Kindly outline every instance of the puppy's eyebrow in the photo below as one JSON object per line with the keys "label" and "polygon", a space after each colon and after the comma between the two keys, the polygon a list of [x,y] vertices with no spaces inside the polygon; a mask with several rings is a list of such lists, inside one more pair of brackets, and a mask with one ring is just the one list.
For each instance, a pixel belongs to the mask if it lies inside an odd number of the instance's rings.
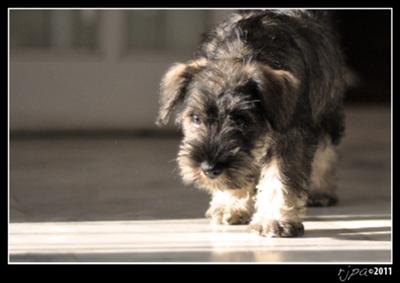
{"label": "puppy's eyebrow", "polygon": [[237,104],[234,108],[235,110],[236,108],[242,110],[252,109],[256,107],[256,103],[259,103],[260,101],[259,99],[255,99],[253,100],[245,100],[238,103]]}
{"label": "puppy's eyebrow", "polygon": [[259,99],[250,99],[253,98],[245,94],[238,94],[234,95],[231,95],[223,97],[220,101],[220,102],[228,112],[232,112],[250,110],[255,108],[257,103],[261,102],[260,101]]}
{"label": "puppy's eyebrow", "polygon": [[249,95],[253,97],[259,94],[259,90],[258,85],[253,79],[250,79],[246,84],[242,85],[239,86],[235,88],[235,92]]}
{"label": "puppy's eyebrow", "polygon": [[196,112],[201,113],[206,116],[211,116],[216,117],[218,114],[218,109],[216,104],[213,98],[212,99],[212,95],[206,94],[202,92],[197,91],[197,92],[192,93],[189,97],[187,101],[186,106]]}

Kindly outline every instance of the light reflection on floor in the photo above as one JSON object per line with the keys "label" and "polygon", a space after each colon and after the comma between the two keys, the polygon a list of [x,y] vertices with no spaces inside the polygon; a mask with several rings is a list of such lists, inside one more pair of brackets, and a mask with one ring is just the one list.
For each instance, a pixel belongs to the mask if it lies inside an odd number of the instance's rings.
{"label": "light reflection on floor", "polygon": [[106,261],[110,257],[118,258],[118,261],[168,261],[179,262],[183,261],[242,262],[255,262],[339,261],[349,261],[360,262],[369,260],[366,256],[371,255],[370,260],[378,262],[390,261],[391,244],[390,240],[391,222],[389,216],[381,215],[380,219],[368,220],[368,215],[359,220],[355,217],[325,217],[320,219],[316,217],[305,221],[306,232],[303,238],[281,239],[263,238],[249,232],[247,225],[235,226],[211,226],[206,219],[130,221],[84,222],[22,223],[12,224],[10,242],[11,261],[22,261],[26,260],[45,261],[52,257],[52,261],[58,259],[62,261]]}

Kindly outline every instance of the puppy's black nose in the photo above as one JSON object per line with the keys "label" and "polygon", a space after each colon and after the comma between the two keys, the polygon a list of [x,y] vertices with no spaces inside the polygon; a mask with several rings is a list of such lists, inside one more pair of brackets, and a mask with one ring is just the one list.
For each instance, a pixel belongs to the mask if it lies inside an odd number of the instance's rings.
{"label": "puppy's black nose", "polygon": [[201,168],[205,175],[212,179],[216,177],[222,173],[222,168],[216,164],[207,161],[203,161],[200,165]]}
{"label": "puppy's black nose", "polygon": [[215,178],[222,173],[222,168],[216,164],[207,161],[203,161],[200,165],[200,166],[202,170],[206,176],[212,179]]}

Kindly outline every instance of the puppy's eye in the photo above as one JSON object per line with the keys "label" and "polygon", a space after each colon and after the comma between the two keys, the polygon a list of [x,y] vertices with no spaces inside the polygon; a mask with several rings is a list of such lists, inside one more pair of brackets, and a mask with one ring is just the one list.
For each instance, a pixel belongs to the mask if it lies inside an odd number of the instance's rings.
{"label": "puppy's eye", "polygon": [[238,125],[244,127],[242,126],[247,126],[247,121],[242,118],[240,118],[236,120],[236,122]]}
{"label": "puppy's eye", "polygon": [[194,114],[193,115],[192,113],[191,118],[192,123],[196,125],[197,126],[199,126],[201,124],[201,120],[199,116],[200,115]]}
{"label": "puppy's eye", "polygon": [[247,126],[248,122],[247,118],[241,115],[236,115],[232,117],[233,121],[240,127],[242,127]]}

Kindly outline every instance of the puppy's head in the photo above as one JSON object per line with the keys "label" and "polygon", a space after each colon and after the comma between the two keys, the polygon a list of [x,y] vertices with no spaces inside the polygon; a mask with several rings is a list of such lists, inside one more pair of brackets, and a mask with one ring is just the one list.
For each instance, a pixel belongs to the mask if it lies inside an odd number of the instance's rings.
{"label": "puppy's head", "polygon": [[265,135],[270,131],[284,131],[291,122],[291,118],[297,101],[296,92],[297,83],[295,78],[286,71],[274,70],[267,66],[256,63],[230,60],[209,61],[204,58],[184,64],[177,64],[168,71],[162,80],[160,108],[157,124],[162,125],[167,123],[171,113],[176,112],[176,124],[182,128],[184,137],[178,155],[178,162],[182,177],[185,183],[193,183],[199,187],[208,190],[223,189],[239,189],[252,186],[258,177],[260,162],[262,155],[260,151],[264,146]]}

